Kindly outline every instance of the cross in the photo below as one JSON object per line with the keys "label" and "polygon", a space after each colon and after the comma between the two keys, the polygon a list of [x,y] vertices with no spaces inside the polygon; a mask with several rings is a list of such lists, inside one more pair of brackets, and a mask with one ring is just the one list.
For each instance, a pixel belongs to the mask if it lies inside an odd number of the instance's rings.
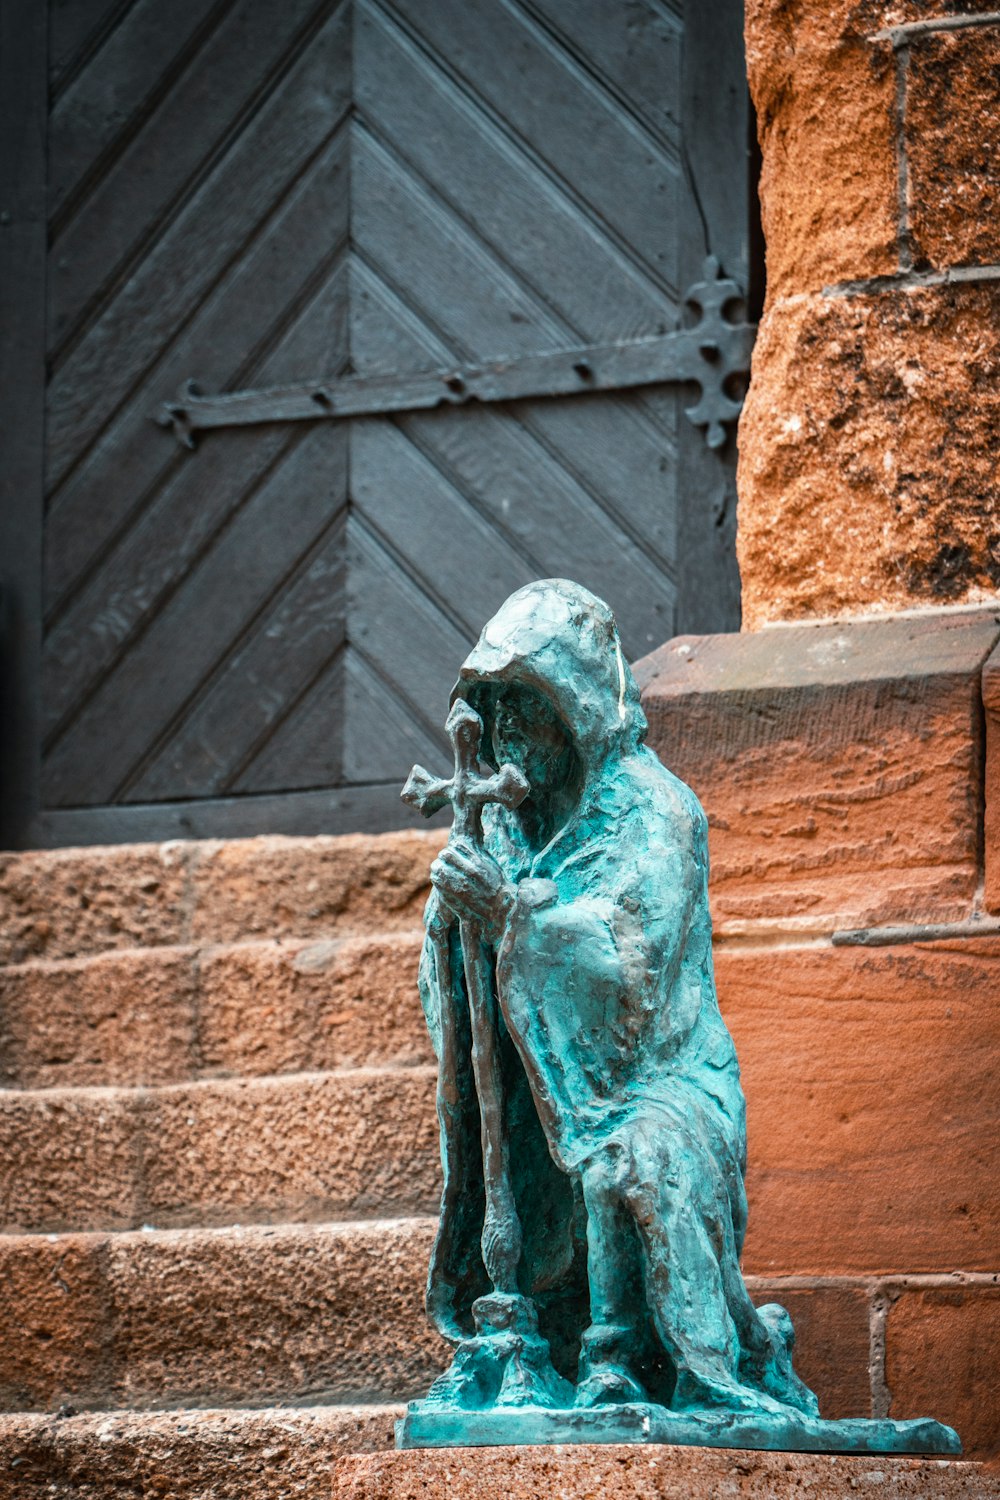
{"label": "cross", "polygon": [[[516,1294],[522,1235],[511,1183],[507,1137],[503,1117],[502,1083],[497,1045],[496,1008],[491,974],[484,963],[480,922],[461,915],[459,925],[466,988],[470,1007],[473,1073],[480,1107],[486,1204],[482,1240],[483,1263],[496,1293]],[[451,803],[455,815],[450,840],[466,839],[482,847],[482,808],[491,801],[512,809],[523,801],[530,789],[524,774],[511,764],[502,765],[496,773],[485,777],[478,769],[483,726],[480,716],[462,699],[455,700],[445,726],[454,750],[454,773],[449,779],[435,778],[421,766],[414,766],[401,793],[402,799],[428,817]],[[453,1005],[456,988],[452,981],[447,931],[433,925],[428,934],[434,950],[437,983],[441,1001],[441,1048],[438,1097],[449,1102],[457,1101],[457,1077]]]}

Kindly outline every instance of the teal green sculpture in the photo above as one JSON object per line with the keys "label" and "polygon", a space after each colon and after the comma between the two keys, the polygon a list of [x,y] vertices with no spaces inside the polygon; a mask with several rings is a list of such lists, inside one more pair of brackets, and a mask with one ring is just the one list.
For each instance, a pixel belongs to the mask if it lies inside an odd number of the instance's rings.
{"label": "teal green sculpture", "polygon": [[744,1447],[940,1453],[961,1451],[955,1432],[935,1422],[827,1421],[793,1367],[792,1319],[779,1304],[754,1307],[739,1267],[747,1217],[744,1101],[735,1049],[719,1011],[713,978],[706,817],[695,795],[644,744],[646,717],[609,608],[582,587],[551,579],[517,591],[489,623],[461,671],[447,725],[456,757],[447,781],[414,767],[402,797],[427,815],[453,804],[451,840],[434,864],[418,986],[439,1063],[438,1108],[444,1176],[440,1223],[428,1281],[428,1313],[455,1350],[452,1365],[398,1425],[398,1446],[579,1441],[682,1442]]}

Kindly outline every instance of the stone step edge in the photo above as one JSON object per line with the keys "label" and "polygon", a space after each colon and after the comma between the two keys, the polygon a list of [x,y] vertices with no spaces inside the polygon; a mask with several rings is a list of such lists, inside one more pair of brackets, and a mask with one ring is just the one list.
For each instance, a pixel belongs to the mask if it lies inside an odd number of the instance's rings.
{"label": "stone step edge", "polygon": [[37,1412],[0,1414],[0,1495],[16,1500],[66,1500],[83,1495],[109,1500],[134,1500],[135,1495],[169,1495],[172,1500],[283,1500],[294,1494],[301,1500],[329,1500],[334,1465],[340,1456],[392,1447],[395,1421],[403,1414],[402,1405],[344,1405],[178,1408],[142,1412],[125,1408],[61,1415]]}
{"label": "stone step edge", "polygon": [[265,1091],[276,1087],[292,1089],[299,1085],[338,1081],[346,1084],[374,1079],[436,1077],[437,1069],[432,1063],[417,1062],[346,1066],[322,1070],[304,1070],[258,1075],[211,1075],[159,1084],[118,1085],[58,1085],[30,1088],[0,1086],[0,1111],[9,1103],[28,1105],[37,1104],[56,1108],[62,1103],[115,1102],[162,1097],[173,1097],[191,1092],[202,1093],[221,1091],[231,1093]]}
{"label": "stone step edge", "polygon": [[241,1077],[211,1077],[155,1084],[88,1084],[0,1089],[0,1234],[14,1236],[279,1223],[309,1223],[436,1212],[440,1195],[438,1134],[435,1110],[436,1066],[425,1062],[402,1062]]}
{"label": "stone step edge", "polygon": [[298,935],[247,938],[237,941],[210,942],[206,941],[108,948],[70,957],[34,958],[17,963],[0,964],[0,982],[6,976],[75,973],[107,963],[154,962],[159,958],[164,960],[212,958],[223,955],[283,950],[298,957],[305,948],[327,949],[331,960],[342,950],[355,953],[373,946],[412,945],[422,940],[423,930],[419,923],[410,927]]}

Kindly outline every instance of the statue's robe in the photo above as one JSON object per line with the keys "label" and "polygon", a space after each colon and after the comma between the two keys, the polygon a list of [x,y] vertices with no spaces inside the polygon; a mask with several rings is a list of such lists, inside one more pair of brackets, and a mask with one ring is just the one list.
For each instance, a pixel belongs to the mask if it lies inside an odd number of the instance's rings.
{"label": "statue's robe", "polygon": [[[610,1246],[629,1303],[642,1309],[637,1369],[651,1397],[676,1406],[726,1399],[752,1387],[815,1411],[815,1401],[789,1370],[785,1379],[775,1367],[771,1337],[749,1300],[738,1264],[746,1225],[745,1110],[735,1050],[715,999],[707,886],[707,821],[696,796],[643,745],[645,719],[610,616],[594,615],[592,595],[552,581],[517,593],[487,627],[454,689],[482,714],[489,745],[492,701],[500,684],[524,683],[549,699],[572,736],[580,773],[575,811],[543,849],[529,848],[516,815],[494,806],[485,813],[485,845],[518,891],[505,931],[483,955],[493,968],[503,1032],[502,1058],[514,1188],[525,1237],[520,1287],[534,1299],[558,1369],[570,1379],[588,1321],[585,1188],[589,1180],[618,1194],[622,1231]],[[419,984],[430,1031],[440,1051],[442,1006],[453,1007],[457,1036],[457,1088],[439,1102],[444,1181],[440,1227],[430,1270],[427,1306],[440,1331],[453,1342],[472,1332],[471,1301],[489,1289],[480,1252],[484,1206],[479,1117],[470,1061],[470,1035],[457,936],[452,931],[449,975],[425,941]]]}

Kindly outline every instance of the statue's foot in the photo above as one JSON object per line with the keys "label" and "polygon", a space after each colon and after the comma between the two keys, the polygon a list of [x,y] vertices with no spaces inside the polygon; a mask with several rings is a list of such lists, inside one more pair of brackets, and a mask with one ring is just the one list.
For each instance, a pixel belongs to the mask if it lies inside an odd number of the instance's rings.
{"label": "statue's foot", "polygon": [[594,1366],[576,1388],[574,1404],[579,1407],[591,1407],[610,1404],[645,1403],[650,1399],[643,1387],[624,1366],[608,1363]]}
{"label": "statue's foot", "polygon": [[814,1394],[797,1375],[793,1367],[794,1328],[790,1315],[780,1304],[774,1303],[758,1307],[758,1315],[768,1334],[772,1350],[771,1357],[766,1361],[763,1377],[764,1388],[778,1400],[814,1417],[819,1417],[819,1404]]}
{"label": "statue's foot", "polygon": [[679,1376],[671,1404],[676,1410],[719,1410],[750,1415],[787,1415],[788,1405],[761,1389],[738,1382],[705,1375],[696,1375],[686,1370]]}

